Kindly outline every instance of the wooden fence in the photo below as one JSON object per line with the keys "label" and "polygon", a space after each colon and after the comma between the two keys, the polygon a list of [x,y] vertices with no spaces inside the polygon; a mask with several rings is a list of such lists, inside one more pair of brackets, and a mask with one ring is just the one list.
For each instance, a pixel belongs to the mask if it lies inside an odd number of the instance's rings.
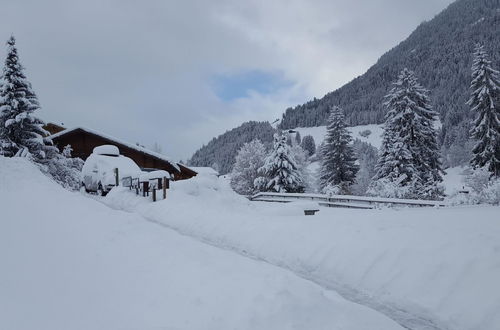
{"label": "wooden fence", "polygon": [[122,186],[127,187],[131,190],[135,190],[137,196],[140,194],[144,197],[149,197],[151,192],[153,202],[158,201],[158,192],[161,192],[162,199],[166,199],[167,193],[167,189],[169,189],[170,183],[170,179],[164,176],[160,177],[150,177],[144,178],[138,177],[134,178],[130,176],[122,178]]}

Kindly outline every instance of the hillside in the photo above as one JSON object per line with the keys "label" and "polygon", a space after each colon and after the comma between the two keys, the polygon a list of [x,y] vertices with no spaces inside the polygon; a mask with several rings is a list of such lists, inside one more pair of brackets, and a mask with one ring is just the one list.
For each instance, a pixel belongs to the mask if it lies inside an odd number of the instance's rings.
{"label": "hillside", "polygon": [[474,45],[478,42],[484,43],[494,65],[499,68],[500,62],[500,0],[458,0],[431,20],[422,24],[405,40],[382,56],[368,71],[337,90],[326,95],[320,99],[316,99],[294,108],[287,109],[283,116],[281,128],[309,127],[324,125],[329,107],[333,105],[340,105],[345,111],[348,122],[351,126],[384,122],[383,98],[389,89],[391,83],[402,68],[407,67],[415,72],[423,86],[430,90],[434,108],[440,113],[443,124],[442,141],[447,147],[454,143],[460,144],[467,138],[468,120],[471,115],[465,103],[469,96],[470,70]]}
{"label": "hillside", "polygon": [[238,127],[226,132],[211,140],[208,144],[203,146],[198,150],[194,154],[188,162],[189,166],[207,166],[212,167],[222,174],[230,172],[234,163],[234,159],[238,151],[244,143],[250,142],[254,139],[259,139],[266,145],[271,145],[275,129],[267,122],[259,122],[251,121],[242,124]]}

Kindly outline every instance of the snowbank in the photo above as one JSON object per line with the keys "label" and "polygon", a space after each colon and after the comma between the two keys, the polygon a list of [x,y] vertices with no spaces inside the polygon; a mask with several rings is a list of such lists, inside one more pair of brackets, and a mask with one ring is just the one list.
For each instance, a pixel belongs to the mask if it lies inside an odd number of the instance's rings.
{"label": "snowbank", "polygon": [[[32,330],[105,329],[218,329],[401,329],[396,323],[370,309],[348,302],[332,291],[328,291],[285,270],[204,244],[178,234],[162,226],[148,222],[136,215],[111,209],[100,203],[79,193],[68,192],[43,175],[25,159],[7,159],[0,156],[0,198],[1,204],[0,235],[0,259],[2,263],[0,274],[0,329]],[[202,181],[198,187],[178,185],[177,192],[182,191],[188,203],[211,192],[213,196],[219,195],[216,190],[203,188],[207,183]],[[108,199],[112,200],[119,194],[136,197],[125,190],[118,189]],[[148,207],[143,198],[137,205]]]}
{"label": "snowbank", "polygon": [[[477,329],[492,330],[500,328],[500,244],[499,207],[432,208],[393,210],[356,210],[323,208],[314,216],[304,216],[301,210],[290,204],[251,202],[233,193],[224,181],[219,181],[215,178],[195,178],[180,182],[174,182],[166,200],[155,203],[143,203],[125,207],[130,211],[134,211],[153,221],[162,223],[182,233],[217,246],[255,257],[291,270],[326,287],[334,289],[353,300],[370,306],[415,329]],[[136,198],[125,191],[118,191],[103,201],[116,207],[115,201]]]}

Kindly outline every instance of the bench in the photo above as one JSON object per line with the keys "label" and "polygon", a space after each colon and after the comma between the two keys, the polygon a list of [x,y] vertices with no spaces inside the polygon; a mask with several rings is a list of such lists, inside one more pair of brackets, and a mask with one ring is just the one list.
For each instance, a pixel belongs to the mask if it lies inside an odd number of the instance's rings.
{"label": "bench", "polygon": [[319,211],[319,209],[305,209],[304,212],[305,215],[315,215],[315,213]]}

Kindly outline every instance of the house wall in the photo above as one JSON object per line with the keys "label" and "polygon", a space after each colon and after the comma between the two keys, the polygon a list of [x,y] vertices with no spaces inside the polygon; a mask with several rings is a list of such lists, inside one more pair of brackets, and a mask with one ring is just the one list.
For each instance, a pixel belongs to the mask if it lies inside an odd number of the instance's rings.
{"label": "house wall", "polygon": [[81,130],[76,130],[76,131],[57,137],[52,140],[61,152],[65,146],[69,144],[73,148],[72,156],[86,160],[96,146],[107,144],[111,144],[116,146],[120,149],[120,154],[130,158],[136,162],[139,167],[146,168],[154,168],[168,171],[170,173],[174,173],[175,180],[181,180],[190,178],[197,174],[181,168],[181,173],[179,173],[173,168],[171,164],[158,158],[152,156],[118,143],[109,140],[97,135]]}

